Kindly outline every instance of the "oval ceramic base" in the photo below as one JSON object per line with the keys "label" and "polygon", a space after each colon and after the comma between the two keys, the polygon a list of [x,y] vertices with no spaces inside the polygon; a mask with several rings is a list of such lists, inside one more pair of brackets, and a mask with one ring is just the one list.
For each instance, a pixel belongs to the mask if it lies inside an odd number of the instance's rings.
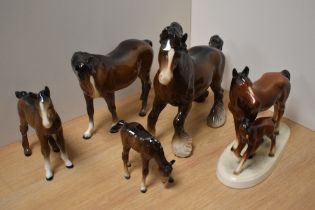
{"label": "oval ceramic base", "polygon": [[232,148],[233,142],[228,146],[221,155],[218,162],[217,169],[216,173],[219,180],[225,185],[234,188],[248,188],[256,185],[261,182],[269,176],[272,172],[275,166],[279,160],[282,152],[284,148],[288,141],[290,134],[290,130],[288,126],[284,123],[280,123],[279,134],[276,138],[276,145],[275,154],[273,158],[268,156],[271,141],[266,137],[264,142],[257,150],[253,158],[246,161],[243,167],[243,171],[238,175],[233,174],[233,172],[237,167],[239,163],[239,160],[230,149]]}

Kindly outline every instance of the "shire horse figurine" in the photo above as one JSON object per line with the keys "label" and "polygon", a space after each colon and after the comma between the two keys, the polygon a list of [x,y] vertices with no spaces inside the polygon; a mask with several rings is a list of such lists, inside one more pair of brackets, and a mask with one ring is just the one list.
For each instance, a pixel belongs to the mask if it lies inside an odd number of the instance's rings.
{"label": "shire horse figurine", "polygon": [[155,96],[152,109],[148,117],[148,130],[155,135],[155,128],[159,115],[168,103],[178,107],[178,112],[173,122],[175,133],[173,137],[172,144],[173,153],[179,157],[187,157],[191,155],[192,151],[192,139],[187,133],[184,128],[185,120],[191,108],[193,101],[200,102],[204,102],[208,94],[209,85],[214,93],[214,103],[207,118],[207,125],[213,127],[219,127],[223,125],[225,121],[225,115],[224,106],[222,101],[224,92],[221,86],[225,63],[225,56],[221,51],[213,47],[207,46],[197,46],[193,47],[188,50],[186,45],[187,33],[183,34],[181,27],[178,23],[173,23],[164,29],[160,35],[160,47],[158,59],[159,63],[159,69],[154,78],[154,84]]}
{"label": "shire horse figurine", "polygon": [[269,154],[270,157],[273,157],[275,153],[275,145],[276,141],[275,126],[276,122],[275,121],[272,117],[262,117],[255,120],[252,125],[248,125],[240,128],[241,130],[247,128],[247,131],[244,130],[243,132],[246,132],[248,137],[247,142],[247,147],[245,151],[237,168],[235,169],[234,174],[236,175],[240,174],[247,159],[254,155],[254,154],[258,148],[264,141],[263,137],[266,136],[271,140],[271,144]]}
{"label": "shire horse figurine", "polygon": [[[135,81],[138,76],[140,78],[142,85],[142,91],[140,99],[142,103],[141,109],[139,113],[140,116],[145,116],[148,96],[151,87],[150,74],[150,70],[153,58],[152,42],[148,40],[142,40],[130,39],[122,42],[111,52],[106,55],[98,55],[85,52],[75,52],[71,61],[72,67],[79,80],[80,86],[83,92],[86,103],[87,111],[89,118],[89,122],[87,130],[83,134],[83,139],[89,139],[92,135],[94,127],[94,122],[93,118],[94,112],[93,98],[103,97],[105,100],[111,113],[113,122],[116,123],[118,120],[115,103],[115,91],[125,88]],[[112,133],[118,132],[117,128],[113,127],[109,130]]]}
{"label": "shire horse figurine", "polygon": [[285,109],[285,104],[289,95],[291,87],[290,82],[290,73],[286,70],[279,72],[270,72],[263,74],[261,78],[254,82],[251,81],[248,76],[249,72],[249,68],[246,66],[242,72],[238,73],[234,67],[232,74],[233,77],[231,83],[229,96],[230,100],[228,106],[234,118],[235,129],[237,138],[234,143],[233,147],[231,149],[237,157],[242,158],[241,152],[248,140],[247,139],[248,131],[253,124],[259,112],[267,110],[272,106],[274,106],[273,120],[275,121],[275,127],[274,132],[277,136],[279,132],[279,125]]}
{"label": "shire horse figurine", "polygon": [[149,172],[149,161],[153,158],[156,162],[158,164],[159,168],[163,175],[163,183],[171,183],[174,181],[171,175],[172,170],[172,166],[175,162],[175,159],[169,162],[166,160],[162,146],[159,141],[143,128],[141,124],[135,122],[127,123],[121,119],[116,125],[117,128],[122,130],[120,131],[123,148],[122,157],[123,160],[125,175],[123,176],[127,179],[130,179],[130,174],[128,169],[131,165],[129,161],[129,152],[131,148],[141,154],[142,162],[143,166],[142,171],[142,180],[140,189],[144,194],[147,190],[146,183],[146,178]]}
{"label": "shire horse figurine", "polygon": [[46,175],[46,180],[51,181],[53,178],[53,174],[51,166],[50,157],[50,149],[49,144],[50,144],[54,152],[61,152],[61,156],[67,168],[72,168],[73,166],[72,162],[69,159],[66,151],[61,120],[59,116],[55,110],[50,96],[50,91],[48,87],[46,87],[37,94],[30,92],[28,93],[24,91],[16,91],[15,94],[18,99],[17,107],[20,120],[20,130],[22,137],[22,144],[24,151],[25,156],[30,156],[32,152],[29,145],[27,134],[28,129],[28,125],[34,128],[40,142],[41,148],[41,152],[44,158],[44,163]]}

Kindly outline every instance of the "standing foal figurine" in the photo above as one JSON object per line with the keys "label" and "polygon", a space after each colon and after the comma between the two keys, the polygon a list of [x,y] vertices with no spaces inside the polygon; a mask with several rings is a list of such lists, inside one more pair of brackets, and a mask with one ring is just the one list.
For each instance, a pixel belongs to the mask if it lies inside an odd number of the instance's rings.
{"label": "standing foal figurine", "polygon": [[192,153],[192,139],[184,129],[185,120],[191,108],[193,101],[200,102],[204,102],[208,94],[208,89],[210,86],[214,94],[214,102],[207,119],[208,126],[215,127],[221,127],[225,122],[225,112],[223,102],[223,90],[221,86],[225,63],[225,56],[220,50],[210,46],[197,46],[187,49],[186,43],[187,34],[182,34],[181,26],[177,23],[173,23],[161,31],[160,38],[160,49],[158,58],[159,62],[159,69],[154,78],[154,84],[155,96],[152,109],[148,117],[148,129],[151,133],[155,134],[156,123],[160,114],[167,104],[170,104],[178,107],[178,113],[174,119],[173,124],[175,131],[172,142],[173,153],[179,157],[189,157]]}
{"label": "standing foal figurine", "polygon": [[[142,103],[141,109],[139,113],[140,116],[145,116],[148,96],[151,87],[150,74],[150,70],[153,58],[152,42],[148,40],[140,40],[130,39],[122,42],[111,52],[106,55],[99,55],[82,52],[76,52],[72,57],[71,63],[73,69],[79,80],[81,88],[84,94],[89,120],[88,128],[83,135],[83,139],[89,139],[92,135],[94,127],[94,119],[93,121],[94,110],[93,99],[100,97],[104,98],[112,115],[112,119],[115,124],[118,120],[115,103],[115,91],[125,88],[135,81],[138,76],[140,78],[142,85],[142,91],[140,99]],[[113,127],[109,131],[112,133],[118,132],[117,128]]]}
{"label": "standing foal figurine", "polygon": [[121,138],[123,146],[122,159],[123,159],[125,174],[125,178],[128,179],[130,178],[130,174],[128,169],[131,165],[129,161],[129,152],[131,148],[140,153],[141,155],[143,165],[142,174],[143,175],[140,189],[144,194],[147,190],[146,185],[146,178],[149,172],[149,161],[153,158],[158,163],[159,168],[163,175],[163,183],[171,183],[174,181],[171,175],[172,170],[172,166],[175,162],[175,159],[169,162],[166,160],[162,146],[159,141],[143,128],[141,124],[135,122],[127,123],[123,121],[119,121],[115,126],[118,128],[121,128]]}
{"label": "standing foal figurine", "polygon": [[42,155],[43,155],[46,175],[46,180],[51,181],[53,178],[53,174],[51,166],[50,157],[50,150],[49,143],[55,152],[58,152],[60,148],[61,158],[62,158],[67,168],[72,168],[73,166],[72,162],[69,159],[66,151],[61,121],[60,118],[55,110],[52,102],[50,96],[50,91],[48,87],[46,87],[37,94],[30,92],[28,93],[24,91],[18,92],[20,91],[15,92],[16,97],[19,99],[17,104],[20,121],[20,131],[22,135],[22,144],[24,151],[25,156],[30,156],[32,152],[29,146],[28,137],[27,138],[28,125],[34,128],[40,142]]}
{"label": "standing foal figurine", "polygon": [[[258,148],[263,142],[264,141],[263,137],[266,136],[271,139],[271,144],[269,154],[270,157],[273,157],[275,153],[275,147],[276,141],[275,128],[276,124],[275,120],[271,117],[262,117],[257,119],[256,119],[252,125],[245,125],[242,127],[240,132],[245,132],[244,136],[248,137],[247,138],[247,147],[245,151],[237,168],[235,169],[234,174],[238,175],[239,174],[240,174],[243,168],[243,166],[245,162],[249,157],[254,155],[254,154]],[[234,148],[235,147],[230,148],[233,150]]]}

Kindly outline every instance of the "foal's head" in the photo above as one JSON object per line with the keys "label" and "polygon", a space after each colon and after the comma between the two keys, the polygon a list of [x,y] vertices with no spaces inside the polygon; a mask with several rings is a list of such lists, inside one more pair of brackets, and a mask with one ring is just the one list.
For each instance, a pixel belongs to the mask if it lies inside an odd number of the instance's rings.
{"label": "foal's head", "polygon": [[81,81],[82,80],[90,75],[90,74],[95,73],[95,55],[89,54],[91,53],[81,52],[75,52],[72,57],[71,62],[72,68],[74,72],[78,77]]}
{"label": "foal's head", "polygon": [[168,163],[163,167],[165,168],[160,168],[160,170],[162,173],[163,179],[162,177],[162,182],[165,183],[170,183],[174,182],[174,180],[171,175],[173,169],[172,166],[175,162],[175,160],[171,160],[170,162],[166,162]]}
{"label": "foal's head", "polygon": [[160,67],[159,82],[163,85],[167,85],[172,80],[173,76],[173,71],[176,67],[177,65],[175,52],[182,51],[187,51],[187,47],[186,43],[187,37],[187,33],[183,34],[181,26],[177,23],[175,22],[165,28],[164,28],[160,35],[160,44],[161,44],[158,58]]}

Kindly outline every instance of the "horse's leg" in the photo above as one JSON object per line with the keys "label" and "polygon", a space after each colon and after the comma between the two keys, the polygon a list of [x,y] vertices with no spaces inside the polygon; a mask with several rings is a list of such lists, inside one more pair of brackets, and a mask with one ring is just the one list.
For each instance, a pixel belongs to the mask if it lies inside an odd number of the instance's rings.
{"label": "horse's leg", "polygon": [[191,108],[192,103],[191,102],[188,104],[179,106],[178,108],[178,112],[175,118],[174,119],[173,124],[175,131],[172,141],[172,146],[173,152],[176,156],[181,157],[187,157],[191,155],[192,151],[192,139],[187,133],[184,129],[184,126],[185,120]]}
{"label": "horse's leg", "polygon": [[273,157],[275,153],[275,148],[276,140],[276,135],[274,133],[268,137],[271,139],[271,143],[269,155],[271,157]]}
{"label": "horse's leg", "polygon": [[56,143],[56,142],[52,136],[50,134],[48,137],[47,135],[48,142],[52,148],[53,151],[55,152],[59,152],[60,150],[57,144]]}
{"label": "horse's leg", "polygon": [[144,56],[142,60],[140,68],[139,77],[141,81],[142,85],[142,91],[140,99],[142,102],[141,109],[139,113],[139,116],[144,116],[146,115],[146,111],[147,103],[149,92],[151,88],[150,71],[151,66],[153,57],[151,55],[149,56]]}
{"label": "horse's leg", "polygon": [[147,123],[147,127],[150,133],[154,135],[155,137],[155,131],[156,123],[161,112],[166,106],[166,103],[162,102],[157,96],[155,96],[153,104],[153,107],[151,111],[148,116]]}
{"label": "horse's leg", "polygon": [[130,165],[129,159],[129,155],[130,147],[124,145],[123,147],[122,158],[124,166],[124,170],[125,174],[124,176],[126,179],[130,179],[130,173],[128,169],[128,168]]}
{"label": "horse's leg", "polygon": [[275,125],[275,134],[278,135],[279,133],[279,128],[280,122],[284,113],[285,107],[285,106],[284,102],[278,102],[278,114]]}
{"label": "horse's leg", "polygon": [[209,114],[207,118],[207,124],[208,126],[216,128],[221,126],[224,125],[226,116],[225,115],[225,111],[224,107],[223,100],[224,91],[221,86],[222,76],[222,75],[217,73],[217,74],[214,75],[212,82],[210,86],[214,94],[214,102]]}
{"label": "horse's leg", "polygon": [[45,176],[47,181],[51,181],[53,178],[53,174],[51,166],[50,157],[50,148],[48,144],[48,140],[44,135],[37,133],[37,135],[39,139],[41,146],[41,152],[44,158],[44,160]]}
{"label": "horse's leg", "polygon": [[202,103],[205,102],[205,101],[209,94],[209,92],[207,89],[205,92],[195,99],[193,100],[198,103]]}
{"label": "horse's leg", "polygon": [[22,146],[24,151],[24,155],[26,156],[30,156],[32,153],[32,152],[29,146],[29,143],[27,135],[28,128],[28,124],[24,116],[25,115],[21,113],[21,115],[19,112],[20,116],[20,130],[22,137]]}
{"label": "horse's leg", "polygon": [[234,171],[233,173],[236,175],[239,175],[241,172],[243,168],[243,166],[245,162],[248,158],[250,155],[252,151],[252,146],[250,145],[249,144],[238,166]]}
{"label": "horse's leg", "polygon": [[116,133],[120,130],[118,128],[114,126],[118,121],[117,112],[116,114],[115,97],[115,93],[113,92],[108,92],[104,94],[104,98],[107,104],[109,110],[112,116],[112,120],[113,122],[112,126],[110,130],[110,133]]}
{"label": "horse's leg", "polygon": [[89,122],[87,130],[84,132],[83,137],[84,139],[88,139],[91,138],[93,132],[94,126],[94,118],[93,120],[94,113],[94,109],[93,98],[85,94],[84,95],[84,99],[85,97],[87,111],[89,119]]}
{"label": "horse's leg", "polygon": [[140,190],[143,194],[144,193],[147,191],[146,184],[146,178],[149,172],[149,160],[145,158],[142,155],[142,161],[143,165],[142,172],[142,180],[140,188]]}
{"label": "horse's leg", "polygon": [[61,153],[60,152],[61,158],[64,162],[65,166],[70,169],[71,168],[73,168],[73,164],[72,161],[69,160],[68,155],[66,149],[63,133],[63,131],[61,127],[57,133],[52,135],[54,138],[57,144],[60,149]]}

